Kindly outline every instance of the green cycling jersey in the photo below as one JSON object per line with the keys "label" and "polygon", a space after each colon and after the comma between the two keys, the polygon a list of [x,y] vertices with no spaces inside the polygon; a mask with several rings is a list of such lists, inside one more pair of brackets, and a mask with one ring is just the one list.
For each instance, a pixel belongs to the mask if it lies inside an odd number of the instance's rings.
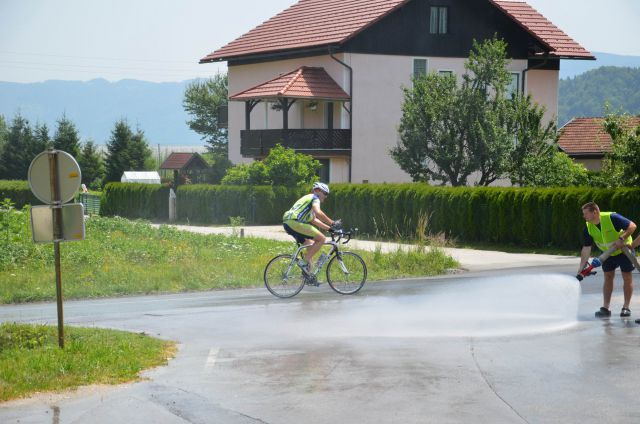
{"label": "green cycling jersey", "polygon": [[293,220],[304,223],[310,223],[315,217],[312,207],[315,202],[319,203],[320,201],[319,197],[316,194],[312,193],[302,197],[295,202],[291,209],[284,213],[283,217],[283,221]]}

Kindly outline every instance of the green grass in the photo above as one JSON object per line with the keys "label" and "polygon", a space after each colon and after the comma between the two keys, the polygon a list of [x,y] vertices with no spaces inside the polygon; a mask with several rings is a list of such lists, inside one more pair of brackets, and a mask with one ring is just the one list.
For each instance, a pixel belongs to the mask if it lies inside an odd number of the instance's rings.
{"label": "green grass", "polygon": [[[270,259],[277,254],[294,250],[295,244],[262,239],[193,234],[165,226],[155,229],[145,222],[115,218],[93,217],[86,221],[86,241],[61,243],[63,295],[65,299],[91,298],[124,295],[195,291],[263,286],[263,269]],[[5,243],[0,232],[0,304],[55,300],[55,282],[52,244],[34,244],[31,239],[27,212],[7,212],[10,229]],[[360,252],[369,268],[369,280],[438,275],[459,265],[439,249],[416,248],[413,252],[398,252],[387,254],[376,252]]]}
{"label": "green grass", "polygon": [[4,323],[0,325],[0,401],[23,397],[38,392],[67,390],[90,384],[116,384],[139,379],[140,371],[153,367],[166,364],[168,359],[174,356],[175,347],[173,343],[152,338],[145,335],[105,329],[65,327],[65,349],[58,348],[57,327],[51,326]]}

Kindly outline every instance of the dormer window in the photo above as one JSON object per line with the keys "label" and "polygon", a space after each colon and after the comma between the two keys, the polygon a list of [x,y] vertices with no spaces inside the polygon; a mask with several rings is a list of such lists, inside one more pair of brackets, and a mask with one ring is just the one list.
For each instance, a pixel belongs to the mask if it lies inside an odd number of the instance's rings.
{"label": "dormer window", "polygon": [[438,6],[434,6],[430,8],[430,34],[447,34],[448,30],[448,7]]}

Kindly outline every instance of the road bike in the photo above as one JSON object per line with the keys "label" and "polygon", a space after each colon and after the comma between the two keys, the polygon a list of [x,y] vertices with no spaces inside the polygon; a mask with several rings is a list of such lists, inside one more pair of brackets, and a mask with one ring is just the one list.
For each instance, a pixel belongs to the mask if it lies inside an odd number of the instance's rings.
{"label": "road bike", "polygon": [[309,270],[304,261],[303,251],[310,246],[298,243],[294,254],[280,254],[269,261],[264,272],[264,280],[266,288],[274,295],[281,298],[289,298],[298,294],[306,285],[317,286],[321,283],[317,278],[326,263],[326,281],[333,290],[340,294],[348,295],[357,293],[365,284],[367,276],[367,268],[363,259],[356,253],[340,250],[340,244],[347,244],[357,229],[345,231],[341,230],[330,231],[331,241],[327,241],[323,244],[331,246],[329,253],[321,255],[313,271]]}

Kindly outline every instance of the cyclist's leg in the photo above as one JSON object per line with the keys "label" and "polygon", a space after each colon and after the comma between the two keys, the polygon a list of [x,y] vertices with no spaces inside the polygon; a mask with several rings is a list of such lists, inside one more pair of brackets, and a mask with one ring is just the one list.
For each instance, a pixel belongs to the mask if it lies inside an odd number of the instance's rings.
{"label": "cyclist's leg", "polygon": [[318,230],[313,227],[318,233],[313,239],[312,245],[308,248],[306,252],[305,257],[308,263],[313,263],[313,258],[323,246],[327,238]]}
{"label": "cyclist's leg", "polygon": [[[289,220],[284,222],[285,229],[288,233],[294,236],[297,240],[304,239],[303,244],[311,246],[305,250],[305,260],[310,264],[312,263],[313,257],[321,248],[326,240],[326,238],[317,228],[310,224],[303,223],[293,220]],[[288,226],[290,230],[286,230]]]}

